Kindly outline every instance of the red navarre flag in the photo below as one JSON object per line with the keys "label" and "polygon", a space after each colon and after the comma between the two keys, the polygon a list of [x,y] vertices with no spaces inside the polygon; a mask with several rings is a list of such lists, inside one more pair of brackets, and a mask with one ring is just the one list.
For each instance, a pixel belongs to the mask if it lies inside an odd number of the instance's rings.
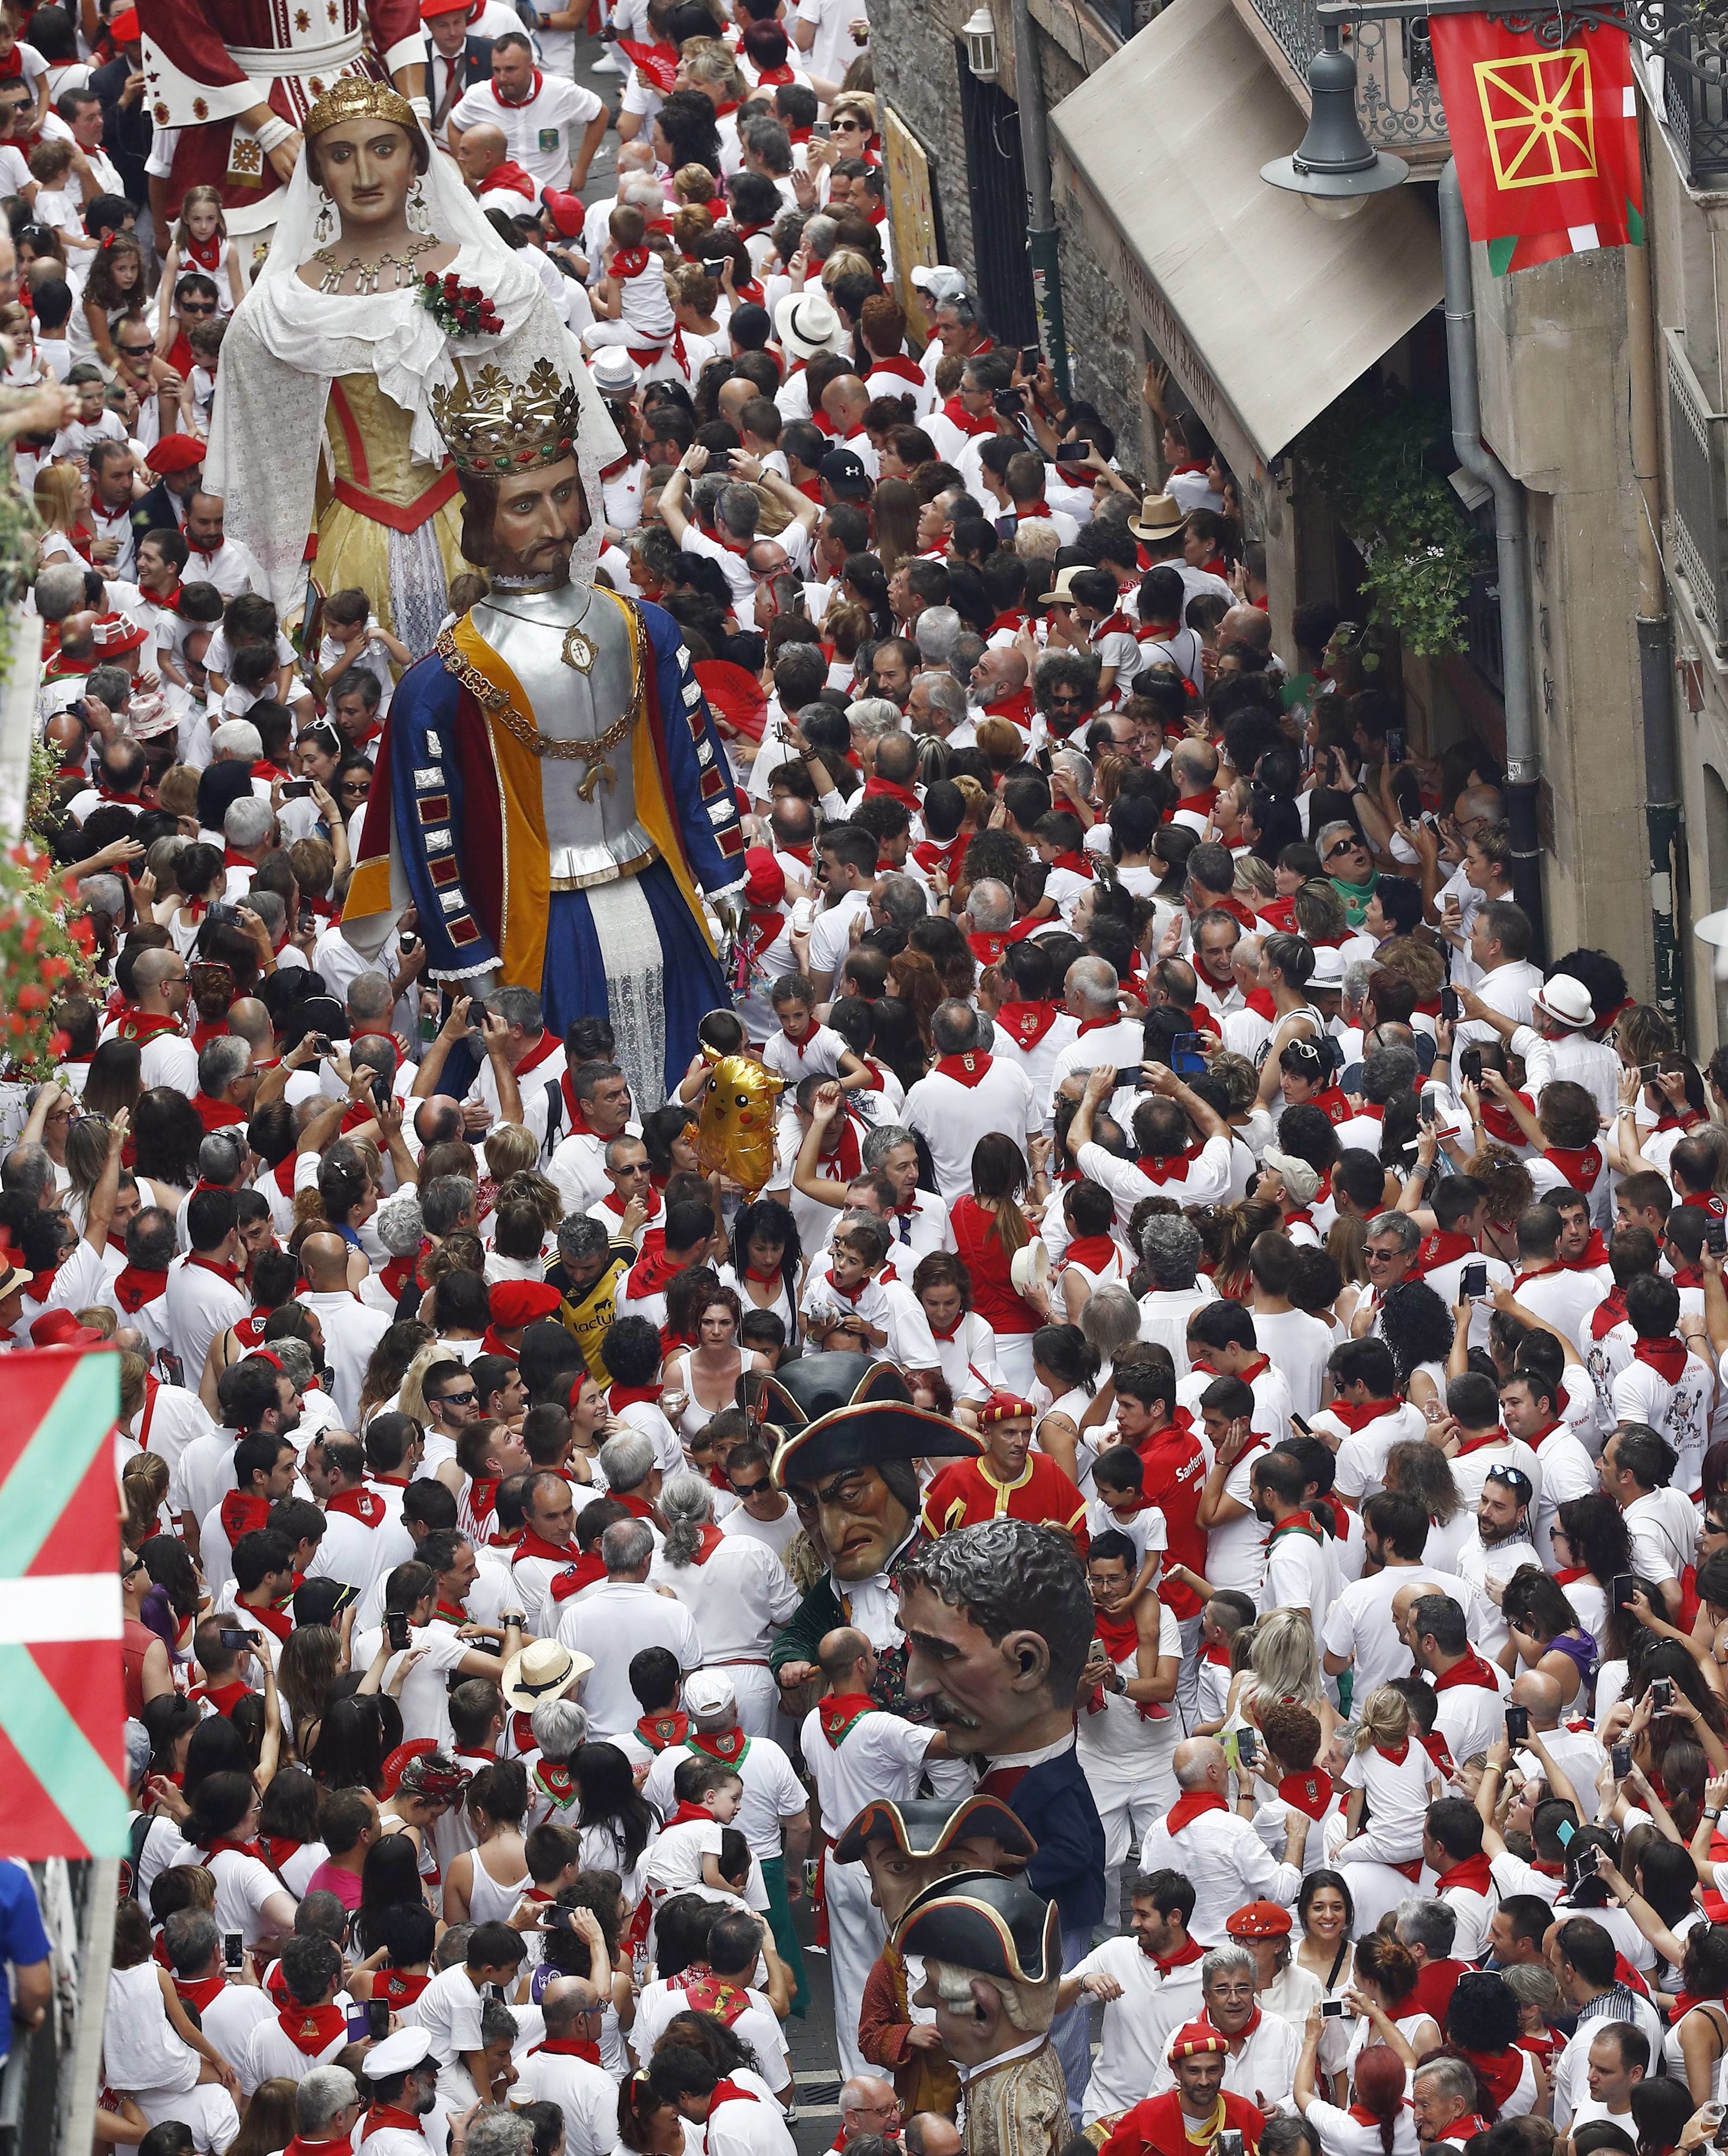
{"label": "red navarre flag", "polygon": [[1430,17],[1433,51],[1472,239],[1487,244],[1495,275],[1597,247],[1643,243],[1637,96],[1627,36],[1614,28],[1579,28],[1557,49],[1479,13]]}

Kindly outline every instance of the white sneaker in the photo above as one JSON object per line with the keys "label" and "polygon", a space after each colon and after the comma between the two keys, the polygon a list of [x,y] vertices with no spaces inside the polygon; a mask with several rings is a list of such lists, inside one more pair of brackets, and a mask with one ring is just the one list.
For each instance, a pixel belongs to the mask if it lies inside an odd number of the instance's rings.
{"label": "white sneaker", "polygon": [[592,64],[590,72],[622,76],[627,72],[608,47],[597,61]]}

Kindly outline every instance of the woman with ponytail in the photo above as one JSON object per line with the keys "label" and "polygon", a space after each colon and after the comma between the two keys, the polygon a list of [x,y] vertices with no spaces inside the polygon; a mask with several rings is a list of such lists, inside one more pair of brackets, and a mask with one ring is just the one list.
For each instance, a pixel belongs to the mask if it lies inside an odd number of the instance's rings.
{"label": "woman with ponytail", "polygon": [[1301,2051],[1294,2078],[1293,2097],[1312,2138],[1316,2137],[1323,2156],[1418,2156],[1418,2138],[1412,2114],[1405,2103],[1406,2065],[1386,2044],[1371,2044],[1358,2055],[1354,2067],[1354,2098],[1346,2111],[1321,2098],[1317,2092],[1317,2057],[1325,2021],[1317,2005],[1307,2015]]}

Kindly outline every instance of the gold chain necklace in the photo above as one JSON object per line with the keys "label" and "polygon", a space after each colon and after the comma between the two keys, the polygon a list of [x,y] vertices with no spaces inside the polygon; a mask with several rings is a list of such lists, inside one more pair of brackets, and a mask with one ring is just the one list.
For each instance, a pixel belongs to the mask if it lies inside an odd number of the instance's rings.
{"label": "gold chain necklace", "polygon": [[324,266],[326,273],[318,287],[321,294],[338,294],[346,275],[356,272],[355,295],[369,296],[377,293],[381,270],[387,264],[395,267],[394,289],[403,289],[405,274],[420,255],[442,244],[435,236],[424,236],[413,241],[403,254],[387,252],[367,264],[356,254],[339,266],[331,249],[315,250],[312,259]]}
{"label": "gold chain necklace", "polygon": [[592,741],[561,738],[542,734],[532,721],[516,709],[513,702],[460,654],[449,629],[438,637],[435,646],[445,666],[499,723],[536,757],[557,761],[579,761],[587,766],[596,765],[632,733],[640,714],[641,698],[636,696],[623,715]]}

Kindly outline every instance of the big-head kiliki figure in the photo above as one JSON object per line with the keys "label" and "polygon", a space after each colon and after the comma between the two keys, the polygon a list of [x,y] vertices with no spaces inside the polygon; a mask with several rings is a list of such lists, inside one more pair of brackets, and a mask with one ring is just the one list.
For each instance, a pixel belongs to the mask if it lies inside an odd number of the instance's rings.
{"label": "big-head kiliki figure", "polygon": [[520,382],[483,365],[432,403],[461,480],[464,555],[490,573],[490,593],[403,676],[392,701],[356,868],[344,914],[344,933],[366,954],[381,947],[408,901],[417,906],[432,978],[483,988],[500,983],[539,990],[555,1034],[583,1015],[608,1015],[638,1114],[658,1106],[697,1051],[696,1024],[729,996],[701,903],[705,891],[727,927],[736,927],[745,846],[726,758],[676,624],[667,613],[572,576],[572,557],[591,526],[577,441],[582,412],[577,386],[561,367],[541,362]]}
{"label": "big-head kiliki figure", "polygon": [[[1105,1841],[1097,1808],[1075,1750],[1075,1709],[1096,1621],[1086,1574],[1068,1534],[1005,1517],[945,1534],[906,1555],[895,1578],[907,1650],[905,1697],[910,1707],[927,1702],[955,1753],[988,1762],[978,1790],[1005,1799],[1038,1845],[1025,1873],[1028,1886],[1056,1905],[1064,1967],[1082,1958],[1104,1912]],[[1076,2118],[1090,2071],[1084,2002],[1060,2015],[1053,2033]]]}

